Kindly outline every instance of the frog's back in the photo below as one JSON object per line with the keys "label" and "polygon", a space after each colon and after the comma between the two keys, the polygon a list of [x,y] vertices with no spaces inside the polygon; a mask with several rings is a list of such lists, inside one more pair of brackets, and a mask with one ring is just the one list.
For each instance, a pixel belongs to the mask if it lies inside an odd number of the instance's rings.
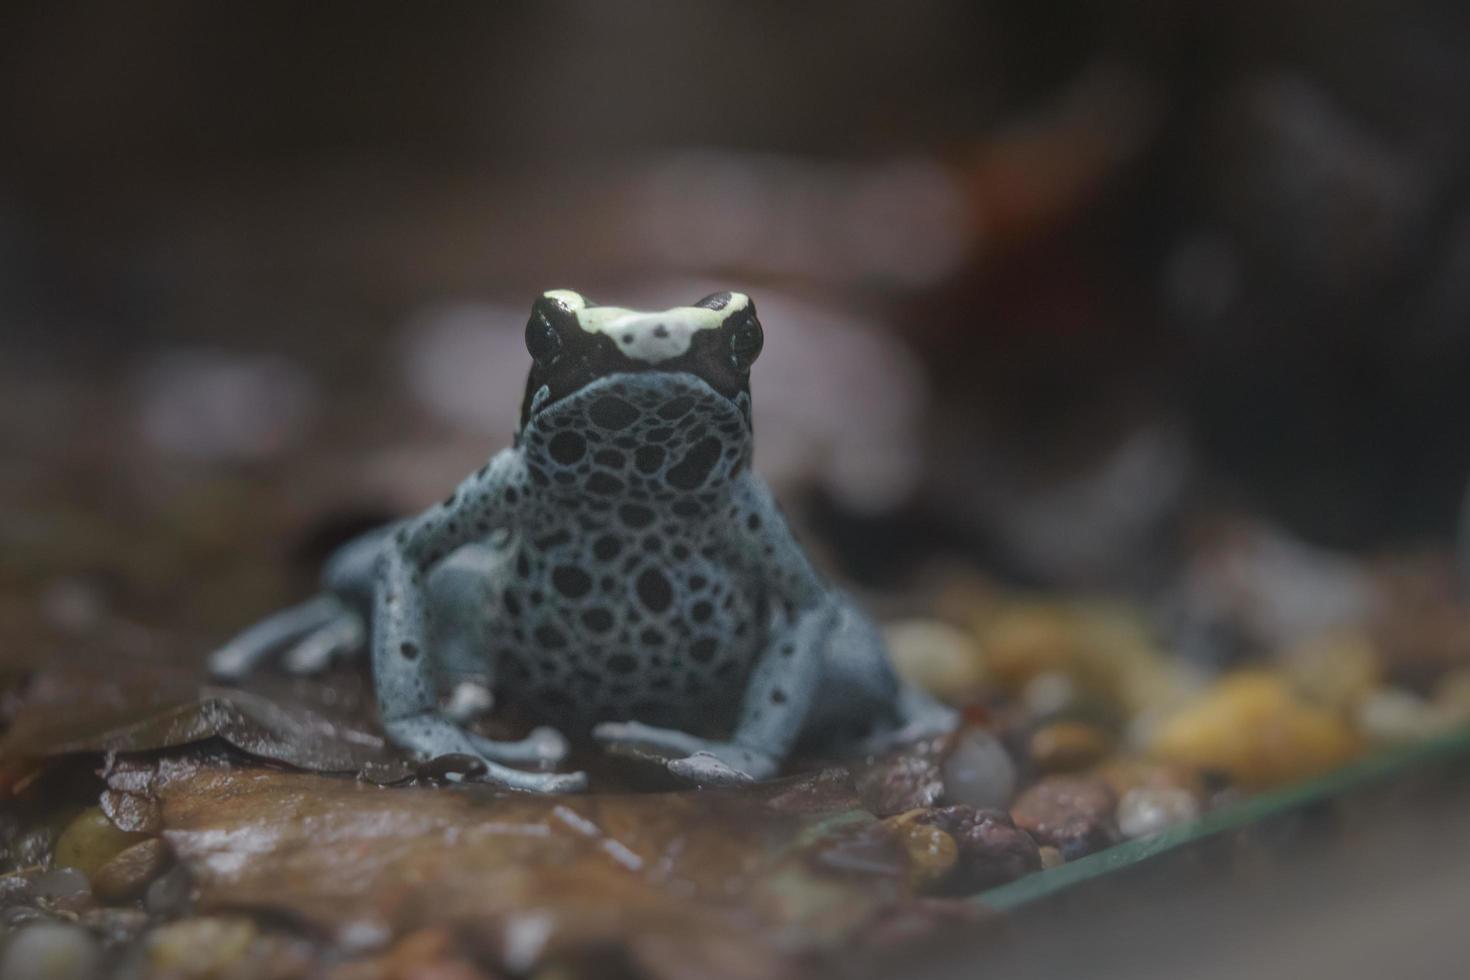
{"label": "frog's back", "polygon": [[632,719],[696,731],[729,729],[760,643],[766,614],[758,583],[741,574],[725,543],[726,500],[731,478],[746,464],[743,435],[729,415],[706,415],[700,402],[676,386],[613,386],[587,405],[586,414],[562,413],[554,426],[527,432],[521,448],[526,457],[526,503],[514,547],[516,558],[502,586],[496,655],[501,664],[498,680],[510,700],[561,726],[579,730],[599,721]]}

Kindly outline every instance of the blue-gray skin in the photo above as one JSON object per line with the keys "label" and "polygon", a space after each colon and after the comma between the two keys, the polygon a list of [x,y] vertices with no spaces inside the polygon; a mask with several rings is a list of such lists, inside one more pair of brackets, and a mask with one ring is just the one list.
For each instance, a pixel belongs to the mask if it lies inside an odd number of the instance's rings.
{"label": "blue-gray skin", "polygon": [[567,743],[554,728],[540,728],[520,742],[496,742],[466,732],[454,711],[441,706],[441,690],[471,680],[567,733],[666,757],[668,770],[695,783],[735,783],[772,777],[798,740],[848,751],[952,728],[953,713],[896,679],[876,628],[846,597],[823,581],[791,534],[766,484],[750,470],[752,443],[748,373],[764,339],[753,305],[742,293],[718,293],[693,306],[650,314],[593,305],[574,292],[548,291],[534,304],[525,339],[533,360],[515,442],[425,513],[352,542],[329,560],[322,596],[257,624],[214,654],[211,664],[220,676],[240,676],[273,651],[288,646],[287,665],[307,672],[362,644],[369,616],[376,693],[384,727],[395,743],[423,757],[462,754],[484,760],[484,780],[512,789],[552,792],[581,789],[585,775],[522,771],[506,763],[552,764],[564,758]]}

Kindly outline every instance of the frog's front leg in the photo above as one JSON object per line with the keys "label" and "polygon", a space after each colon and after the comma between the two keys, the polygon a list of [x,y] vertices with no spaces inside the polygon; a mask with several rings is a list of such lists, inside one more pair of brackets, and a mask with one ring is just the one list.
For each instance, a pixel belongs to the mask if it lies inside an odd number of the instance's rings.
{"label": "frog's front leg", "polygon": [[585,787],[586,775],[523,772],[500,764],[493,756],[502,755],[483,739],[467,734],[439,710],[434,658],[426,646],[429,633],[425,579],[431,569],[447,555],[490,528],[508,526],[515,518],[505,491],[517,481],[521,463],[512,450],[497,455],[487,467],[464,482],[445,502],[395,530],[384,545],[377,571],[373,600],[373,670],[377,699],[384,728],[395,743],[426,758],[458,753],[479,759],[485,764],[484,780],[507,788],[543,792],[571,792]]}
{"label": "frog's front leg", "polygon": [[741,572],[768,590],[772,612],[763,650],[747,682],[735,731],[730,741],[715,741],[634,722],[600,724],[593,733],[600,741],[679,755],[666,764],[671,772],[695,782],[720,784],[765,779],[775,775],[804,728],[821,675],[824,651],[843,613],[840,599],[822,582],[787,526],[768,489],[756,476],[746,473],[732,489],[738,516],[728,524],[733,554],[737,555]]}

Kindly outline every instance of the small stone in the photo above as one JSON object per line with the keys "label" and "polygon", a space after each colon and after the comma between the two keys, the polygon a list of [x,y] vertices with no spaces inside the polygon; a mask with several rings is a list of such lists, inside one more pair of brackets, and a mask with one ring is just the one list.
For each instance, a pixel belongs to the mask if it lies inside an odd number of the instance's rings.
{"label": "small stone", "polygon": [[1014,794],[1017,779],[1015,765],[1006,749],[994,735],[983,729],[971,727],[962,729],[942,764],[943,798],[946,802],[980,808],[1004,809]]}
{"label": "small stone", "polygon": [[1042,868],[1037,843],[1024,831],[1017,828],[1009,815],[1002,810],[956,805],[924,811],[915,818],[919,823],[931,824],[946,832],[959,847],[959,864],[946,882],[947,890],[957,893],[968,893],[1005,883]]}
{"label": "small stone", "polygon": [[0,909],[0,925],[7,929],[12,929],[35,922],[47,922],[54,921],[57,917],[49,912],[32,906],[21,905]]}
{"label": "small stone", "polygon": [[1444,675],[1436,686],[1434,694],[1434,704],[1449,728],[1470,725],[1470,668],[1460,668]]}
{"label": "small stone", "polygon": [[1050,870],[1060,866],[1065,863],[1065,859],[1060,850],[1054,846],[1047,845],[1039,848],[1039,855],[1043,870]]}
{"label": "small stone", "polygon": [[1350,711],[1378,685],[1381,670],[1379,656],[1368,636],[1359,629],[1339,629],[1315,635],[1287,650],[1281,659],[1285,670],[1295,690],[1311,701],[1336,711]]}
{"label": "small stone", "polygon": [[1111,740],[1107,733],[1091,725],[1080,722],[1055,722],[1039,728],[1031,737],[1029,744],[1029,754],[1034,765],[1043,772],[1073,772],[1089,768],[1103,759],[1111,748]]}
{"label": "small stone", "polygon": [[31,879],[30,890],[33,897],[65,902],[90,895],[91,890],[88,877],[78,869],[67,867],[62,867],[36,875]]}
{"label": "small stone", "polygon": [[140,935],[148,925],[148,915],[144,911],[134,908],[96,908],[83,913],[80,918],[80,923],[85,926],[108,947],[112,948],[124,946]]}
{"label": "small stone", "polygon": [[1020,794],[1011,810],[1015,824],[1029,833],[1039,843],[1057,847],[1068,861],[1112,845],[1117,836],[1113,821],[1116,798],[1106,782],[1095,776],[1054,775],[1045,778]]}
{"label": "small stone", "polygon": [[235,975],[239,965],[258,935],[257,927],[248,919],[219,917],[187,919],[161,926],[153,930],[144,940],[144,955],[149,974],[193,978]]}
{"label": "small stone", "polygon": [[1447,729],[1443,717],[1430,702],[1412,692],[1399,688],[1386,687],[1376,689],[1363,698],[1357,709],[1356,720],[1358,730],[1371,741],[1377,744],[1401,744],[1431,738]]}
{"label": "small stone", "polygon": [[161,839],[152,838],[133,845],[118,854],[99,869],[93,879],[93,890],[100,901],[113,903],[125,901],[141,895],[152,881],[160,875],[167,865],[170,856],[167,846]]}
{"label": "small stone", "polygon": [[1246,671],[1224,678],[1158,722],[1150,734],[1149,751],[1155,758],[1201,771],[1220,771],[1249,791],[1285,784],[1335,769],[1351,760],[1361,750],[1358,738],[1337,713],[1299,698],[1281,676],[1261,671]]}
{"label": "small stone", "polygon": [[1185,790],[1176,788],[1136,788],[1127,792],[1119,802],[1116,817],[1120,832],[1129,839],[1156,834],[1172,826],[1197,819],[1200,813],[1199,805],[1194,795]]}
{"label": "small stone", "polygon": [[99,807],[90,807],[75,818],[66,828],[57,840],[53,859],[56,866],[76,868],[91,877],[106,863],[125,849],[148,838],[144,835],[126,832],[118,829]]}
{"label": "small stone", "polygon": [[960,706],[975,702],[985,691],[986,671],[983,659],[970,634],[949,624],[934,620],[912,620],[890,624],[883,631],[895,669],[902,678],[949,704]]}
{"label": "small stone", "polygon": [[0,976],[8,980],[91,980],[98,975],[101,964],[101,955],[97,943],[85,928],[57,923],[33,923],[19,929],[0,955]]}
{"label": "small stone", "polygon": [[144,906],[151,915],[172,915],[184,909],[191,897],[192,883],[187,872],[182,865],[177,865],[150,883],[144,893]]}
{"label": "small stone", "polygon": [[909,879],[915,889],[921,891],[933,890],[952,872],[959,858],[959,848],[954,838],[938,826],[921,820],[926,810],[915,810],[888,819],[883,822],[896,836],[908,857]]}
{"label": "small stone", "polygon": [[1187,792],[1197,799],[1204,798],[1205,784],[1196,772],[1181,766],[1132,757],[1115,757],[1109,759],[1093,770],[1093,774],[1105,780],[1119,800],[1131,790],[1138,788],[1179,789]]}
{"label": "small stone", "polygon": [[1075,681],[1069,674],[1059,671],[1047,671],[1034,676],[1026,682],[1021,692],[1020,699],[1031,716],[1035,718],[1050,718],[1067,711],[1079,703],[1081,696]]}

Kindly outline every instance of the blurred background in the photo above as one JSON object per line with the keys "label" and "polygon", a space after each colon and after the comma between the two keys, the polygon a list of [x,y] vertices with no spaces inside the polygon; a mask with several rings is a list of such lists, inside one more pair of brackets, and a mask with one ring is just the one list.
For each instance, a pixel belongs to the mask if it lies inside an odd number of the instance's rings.
{"label": "blurred background", "polygon": [[[8,5],[0,25],[0,442],[0,551],[11,580],[41,581],[37,567],[119,584],[161,604],[178,574],[139,575],[164,560],[117,546],[121,518],[219,545],[187,568],[212,570],[240,547],[301,549],[303,563],[354,526],[424,505],[510,437],[525,360],[518,337],[529,300],[545,287],[574,287],[604,302],[672,306],[727,286],[755,294],[770,340],[754,375],[761,464],[848,576],[876,586],[902,584],[939,557],[958,557],[1010,582],[1140,595],[1161,601],[1208,657],[1235,657],[1243,639],[1209,637],[1210,603],[1188,585],[1191,555],[1214,556],[1200,574],[1218,581],[1240,562],[1288,584],[1313,581],[1302,607],[1262,616],[1319,619],[1355,602],[1352,576],[1330,553],[1448,546],[1470,469],[1470,181],[1470,66],[1463,4],[1239,3],[1223,9],[1153,2],[1055,4],[918,2],[894,4],[489,4],[410,9],[395,5]],[[194,609],[209,631],[237,617],[244,581],[230,581],[216,616]]]}
{"label": "blurred background", "polygon": [[[429,504],[511,439],[523,387],[525,311],[544,288],[574,288],[603,303],[668,308],[728,287],[754,295],[768,340],[753,373],[758,463],[823,563],[887,619],[910,617],[900,658],[958,704],[1003,696],[1022,706],[1015,732],[1077,709],[1078,691],[1106,672],[1107,725],[1147,744],[1146,715],[1201,691],[1214,670],[1266,663],[1277,686],[1232,687],[1207,733],[1174,755],[1249,790],[1328,770],[1361,750],[1436,734],[1470,719],[1470,618],[1456,561],[1470,462],[1470,8],[1459,2],[1024,3],[1019,0],[802,3],[193,4],[6,4],[0,18],[0,666],[193,660],[245,623],[311,589],[322,555],[354,532]],[[1025,603],[1029,596],[1125,603],[1129,620]],[[1434,885],[1396,921],[1408,946],[1442,895]],[[1258,723],[1261,697],[1290,718],[1318,709],[1307,728]],[[1216,751],[1216,743],[1268,730],[1284,740]],[[1463,859],[1428,882],[1463,890]],[[1403,855],[1404,824],[1381,837],[1383,854]]]}

